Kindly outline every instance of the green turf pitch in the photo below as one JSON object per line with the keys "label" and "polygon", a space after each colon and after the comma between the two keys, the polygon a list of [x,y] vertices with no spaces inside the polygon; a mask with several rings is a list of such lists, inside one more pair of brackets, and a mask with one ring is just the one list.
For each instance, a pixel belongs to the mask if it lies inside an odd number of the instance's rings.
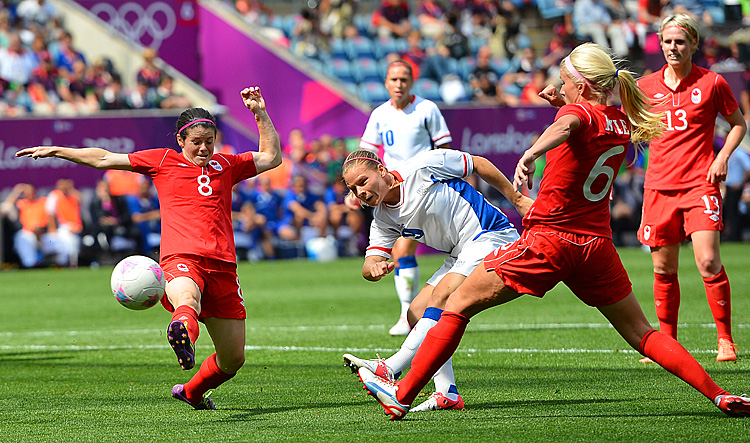
{"label": "green turf pitch", "polygon": [[[0,442],[179,442],[268,441],[605,441],[610,442],[749,441],[750,420],[726,417],[698,392],[657,366],[638,364],[638,357],[595,310],[580,303],[561,285],[542,300],[526,297],[474,317],[454,359],[457,382],[467,410],[410,414],[401,422],[390,422],[341,361],[344,351],[363,356],[390,355],[403,341],[386,333],[399,313],[391,277],[374,284],[361,279],[361,259],[348,259],[326,264],[297,261],[242,263],[238,268],[248,311],[246,365],[235,378],[212,393],[218,411],[196,411],[170,397],[172,384],[185,382],[195,371],[181,372],[163,333],[170,316],[160,306],[146,311],[129,311],[118,304],[109,292],[109,269],[8,271],[0,274]],[[682,300],[680,338],[720,385],[735,393],[750,393],[750,246],[725,244],[721,252],[733,288],[734,332],[742,358],[737,364],[715,362],[715,329],[689,246],[683,247],[681,259]],[[649,255],[638,249],[624,249],[620,252],[647,317],[656,324],[651,294],[652,275]],[[440,265],[442,257],[420,257],[423,281]],[[199,362],[212,352],[210,338],[204,329],[196,347]]]}

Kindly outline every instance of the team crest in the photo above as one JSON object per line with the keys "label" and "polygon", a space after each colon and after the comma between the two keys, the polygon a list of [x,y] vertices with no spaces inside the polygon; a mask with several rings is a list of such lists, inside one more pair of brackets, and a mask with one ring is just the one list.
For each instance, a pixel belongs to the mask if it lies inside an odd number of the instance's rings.
{"label": "team crest", "polygon": [[694,88],[691,93],[691,99],[692,103],[697,104],[701,103],[701,90],[698,88]]}
{"label": "team crest", "polygon": [[215,160],[210,160],[209,163],[209,165],[217,171],[221,172],[223,169],[223,168],[219,162]]}
{"label": "team crest", "polygon": [[649,240],[649,239],[651,235],[651,227],[647,225],[645,225],[643,230],[644,238],[645,240]]}

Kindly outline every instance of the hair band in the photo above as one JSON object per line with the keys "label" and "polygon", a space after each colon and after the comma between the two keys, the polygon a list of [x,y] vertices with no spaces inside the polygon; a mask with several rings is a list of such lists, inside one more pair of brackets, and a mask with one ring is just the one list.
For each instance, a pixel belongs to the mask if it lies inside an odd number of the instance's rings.
{"label": "hair band", "polygon": [[353,161],[362,159],[374,161],[379,164],[381,164],[380,160],[378,159],[367,157],[361,156],[359,157],[354,157],[346,160],[342,166],[347,164]]}
{"label": "hair band", "polygon": [[573,65],[571,61],[570,60],[570,55],[569,55],[564,59],[564,63],[567,70],[575,77],[583,81],[590,86],[593,86],[591,82],[582,76]]}
{"label": "hair band", "polygon": [[671,25],[667,25],[663,30],[662,28],[662,32],[670,27],[675,27],[681,29],[687,33],[688,35],[689,36],[694,39],[697,40],[697,37],[688,29],[682,26],[674,24],[669,24]]}
{"label": "hair band", "polygon": [[179,129],[178,134],[181,134],[181,132],[190,126],[196,123],[203,122],[208,122],[212,124],[215,128],[216,125],[212,120],[208,119],[196,119],[184,125],[184,126]]}
{"label": "hair band", "polygon": [[614,76],[616,78],[618,78],[619,70],[620,69],[616,69]]}

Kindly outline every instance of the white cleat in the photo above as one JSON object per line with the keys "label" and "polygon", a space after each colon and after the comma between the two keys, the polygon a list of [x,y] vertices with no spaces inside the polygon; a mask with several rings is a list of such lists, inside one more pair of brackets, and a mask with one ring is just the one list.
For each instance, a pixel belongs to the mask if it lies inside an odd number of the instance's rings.
{"label": "white cleat", "polygon": [[411,328],[406,318],[401,316],[395,325],[388,331],[391,336],[404,336],[408,335],[411,330]]}

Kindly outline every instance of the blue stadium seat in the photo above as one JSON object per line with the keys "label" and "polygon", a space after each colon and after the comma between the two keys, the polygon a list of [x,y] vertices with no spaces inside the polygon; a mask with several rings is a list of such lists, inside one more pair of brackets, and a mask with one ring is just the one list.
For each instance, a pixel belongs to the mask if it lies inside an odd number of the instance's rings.
{"label": "blue stadium seat", "polygon": [[345,59],[337,58],[324,62],[324,73],[332,77],[340,80],[344,82],[356,83],[352,67],[349,61]]}
{"label": "blue stadium seat", "polygon": [[331,58],[346,58],[347,56],[346,48],[343,40],[339,38],[332,38],[330,41]]}
{"label": "blue stadium seat", "polygon": [[509,70],[511,65],[509,60],[505,58],[493,57],[490,62],[490,65],[497,71],[499,75],[502,75]]}
{"label": "blue stadium seat", "polygon": [[537,0],[537,4],[539,12],[542,18],[547,20],[552,19],[563,17],[567,13],[572,12],[572,6],[560,6],[557,0]]}
{"label": "blue stadium seat", "polygon": [[353,24],[357,29],[360,35],[368,36],[369,35],[373,35],[374,33],[371,27],[371,15],[365,14],[355,14],[353,18]]}
{"label": "blue stadium seat", "polygon": [[397,53],[399,52],[396,39],[389,37],[380,37],[374,40],[374,46],[375,58],[378,60],[384,59],[388,53]]}
{"label": "blue stadium seat", "polygon": [[384,78],[384,70],[382,73],[379,65],[377,63],[373,58],[364,57],[356,59],[352,62],[353,74],[358,83],[371,81],[378,82],[383,82]]}
{"label": "blue stadium seat", "polygon": [[359,97],[366,102],[374,105],[378,105],[390,99],[389,95],[383,83],[379,82],[364,82],[359,85],[358,90]]}
{"label": "blue stadium seat", "polygon": [[459,62],[459,72],[461,79],[467,81],[469,78],[469,76],[476,66],[476,59],[473,57],[463,57]]}
{"label": "blue stadium seat", "polygon": [[293,30],[296,24],[302,17],[298,14],[291,14],[283,17],[281,22],[282,30],[286,36],[286,37],[290,38]]}
{"label": "blue stadium seat", "polygon": [[375,46],[373,42],[369,37],[363,36],[356,36],[348,39],[344,42],[347,55],[350,60],[356,60],[357,58],[368,57],[375,58]]}
{"label": "blue stadium seat", "polygon": [[442,101],[439,91],[439,85],[436,81],[429,79],[423,79],[415,80],[412,90],[413,93],[431,101]]}

